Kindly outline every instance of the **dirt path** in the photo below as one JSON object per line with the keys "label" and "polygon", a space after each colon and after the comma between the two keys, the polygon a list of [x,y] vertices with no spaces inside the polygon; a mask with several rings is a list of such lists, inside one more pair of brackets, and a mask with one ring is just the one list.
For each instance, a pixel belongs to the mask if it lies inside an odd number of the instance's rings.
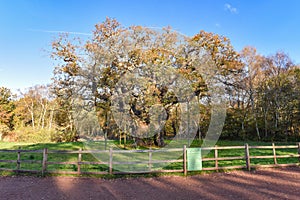
{"label": "dirt path", "polygon": [[217,173],[206,175],[191,176],[186,178],[174,176],[167,177],[147,178],[112,179],[108,180],[93,178],[52,177],[41,178],[20,176],[16,177],[0,177],[0,199],[78,199],[82,200],[89,199],[140,199],[145,200],[160,199],[164,200],[169,199],[262,199],[300,199],[300,168],[286,168],[284,169],[264,169],[249,173],[249,172],[238,171],[227,173]]}

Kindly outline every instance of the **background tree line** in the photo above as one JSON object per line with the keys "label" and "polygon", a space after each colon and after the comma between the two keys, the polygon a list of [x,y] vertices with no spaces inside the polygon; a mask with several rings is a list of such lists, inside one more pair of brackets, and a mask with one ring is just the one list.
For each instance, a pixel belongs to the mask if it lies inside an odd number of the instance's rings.
{"label": "background tree line", "polygon": [[[96,25],[92,37],[87,40],[72,38],[65,34],[58,37],[52,44],[52,57],[56,63],[51,84],[44,86],[36,86],[14,95],[8,88],[0,87],[0,138],[8,140],[45,142],[49,141],[75,141],[82,135],[93,137],[98,135],[100,130],[91,128],[97,126],[101,127],[101,135],[107,139],[128,138],[130,132],[136,134],[129,137],[142,145],[153,143],[159,146],[164,145],[164,139],[171,138],[180,133],[184,135],[190,131],[196,131],[199,138],[204,138],[210,122],[212,103],[212,93],[209,89],[203,73],[196,66],[210,67],[210,74],[205,75],[217,80],[225,89],[224,98],[228,99],[227,115],[221,138],[236,140],[299,140],[300,136],[300,100],[299,96],[300,86],[300,68],[292,62],[288,55],[283,52],[278,52],[270,56],[259,55],[254,47],[245,47],[241,52],[237,52],[226,37],[202,31],[191,37],[185,37],[167,27],[160,31],[154,30],[139,26],[123,27],[114,19],[107,18],[104,22]],[[189,105],[188,101],[181,101],[174,92],[153,78],[155,76],[163,76],[163,74],[155,74],[150,66],[167,66],[171,67],[178,74],[188,80],[197,100],[200,113],[197,129],[185,130],[179,130],[181,123],[186,123],[181,120],[182,108]],[[127,104],[118,108],[132,116],[132,121],[124,119],[126,130],[120,130],[113,116],[112,105],[112,95],[117,94],[123,95],[127,91],[135,91],[129,94]],[[74,96],[86,105],[95,108],[98,125],[93,124],[85,114],[83,118],[85,127],[78,126],[74,117]],[[128,72],[133,72],[150,78],[139,82],[140,87],[133,84],[128,84],[117,91],[116,85],[122,76]],[[143,133],[141,127],[151,129],[151,117],[162,118],[158,123],[164,124],[163,128],[150,137],[144,138],[138,136]],[[155,116],[160,110],[152,110],[153,106],[159,104],[165,111],[165,116]],[[175,80],[171,80],[169,84],[175,84]],[[191,117],[195,113],[190,113],[187,117]]]}

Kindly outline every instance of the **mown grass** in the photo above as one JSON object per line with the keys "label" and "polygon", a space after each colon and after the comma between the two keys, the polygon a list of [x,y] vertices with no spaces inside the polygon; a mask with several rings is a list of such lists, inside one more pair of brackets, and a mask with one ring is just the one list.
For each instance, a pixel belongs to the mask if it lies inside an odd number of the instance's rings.
{"label": "mown grass", "polygon": [[[0,142],[0,149],[16,149],[37,150],[47,148],[50,150],[77,150],[80,148],[89,150],[90,149],[104,150],[104,142],[96,142],[89,144],[80,142],[66,143],[42,143],[38,144],[26,143],[16,143]],[[114,161],[122,162],[135,161],[148,161],[148,153],[114,153]],[[48,156],[48,162],[76,162],[78,159],[78,154],[60,154],[50,153]],[[272,144],[267,142],[239,141],[223,141],[221,140],[217,142],[217,146],[241,146],[248,142],[249,145],[262,146],[269,146]],[[123,164],[114,166],[114,171],[146,171],[150,168],[148,164],[140,164],[130,165]],[[174,152],[152,152],[152,160],[159,160],[182,159],[182,152],[180,151],[174,155]],[[95,154],[82,154],[82,161],[86,161],[95,162],[99,161],[107,162],[109,159],[109,155],[108,151],[103,153]],[[49,164],[46,170],[77,171],[77,165],[69,164]],[[234,149],[232,150],[219,150],[218,153],[219,157],[245,156],[245,152],[244,149]],[[156,163],[152,165],[152,170],[169,169],[182,169],[182,162],[167,164]],[[108,171],[108,166],[104,164],[98,165],[81,165],[81,171],[91,172],[104,171]],[[21,152],[21,160],[42,160],[42,153],[34,153],[30,152],[26,153]],[[272,149],[250,149],[250,156],[273,155]],[[241,159],[242,160],[218,161],[219,167],[226,166],[246,165],[245,160]],[[21,163],[21,169],[36,170],[41,170],[41,163]],[[273,158],[269,159],[251,159],[251,164],[256,165],[274,164]],[[0,160],[17,160],[17,153],[0,153]],[[298,154],[297,149],[277,149],[276,151],[277,155],[281,155]],[[278,164],[293,163],[297,163],[299,158],[278,158],[277,160]],[[0,162],[0,168],[16,169],[16,163],[10,163]],[[121,149],[124,147],[118,145],[118,141],[108,141],[107,147],[114,146],[114,149]],[[203,167],[215,167],[215,162],[213,161],[203,161]],[[203,141],[194,140],[191,145],[191,147],[199,147]],[[182,148],[184,144],[180,141],[174,141],[175,147]],[[214,150],[205,154],[205,157],[214,157]],[[295,145],[296,142],[292,143],[276,143],[276,145]],[[128,144],[127,149],[132,149]],[[139,149],[147,149],[143,147]],[[153,149],[157,149],[154,146]]]}

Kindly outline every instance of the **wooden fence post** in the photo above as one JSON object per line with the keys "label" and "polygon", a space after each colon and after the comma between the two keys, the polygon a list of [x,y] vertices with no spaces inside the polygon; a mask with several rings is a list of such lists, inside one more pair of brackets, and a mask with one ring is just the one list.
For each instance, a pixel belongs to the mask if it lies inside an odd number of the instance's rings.
{"label": "wooden fence post", "polygon": [[149,164],[148,165],[150,173],[152,170],[152,149],[150,146],[149,153]]}
{"label": "wooden fence post", "polygon": [[187,173],[187,158],[186,145],[184,145],[183,150],[183,168],[184,174],[186,177]]}
{"label": "wooden fence post", "polygon": [[300,141],[298,144],[298,156],[299,154],[298,160],[300,163]]}
{"label": "wooden fence post", "polygon": [[80,174],[81,172],[81,163],[80,163],[82,160],[82,155],[81,151],[82,153],[82,148],[80,148],[79,151],[78,156],[77,169],[77,173]]}
{"label": "wooden fence post", "polygon": [[110,147],[109,152],[109,174],[112,175],[113,170],[112,166],[113,168],[112,164],[113,165],[112,163],[113,161],[113,154],[112,147]]}
{"label": "wooden fence post", "polygon": [[245,145],[245,152],[246,166],[248,171],[252,170],[251,169],[250,158],[249,147],[247,143]]}
{"label": "wooden fence post", "polygon": [[273,142],[272,144],[273,150],[272,148],[274,160],[274,164],[277,165],[277,161],[276,154],[275,144]]}
{"label": "wooden fence post", "polygon": [[42,169],[42,175],[43,177],[47,169],[47,164],[48,150],[47,148],[44,148],[43,153]]}
{"label": "wooden fence post", "polygon": [[20,151],[21,147],[20,146],[18,151],[17,158],[17,168],[18,172],[20,169],[20,165],[21,161],[20,162],[21,158],[21,152]]}
{"label": "wooden fence post", "polygon": [[218,173],[219,170],[218,167],[218,152],[217,145],[215,145],[215,156],[214,154],[215,158],[215,167]]}

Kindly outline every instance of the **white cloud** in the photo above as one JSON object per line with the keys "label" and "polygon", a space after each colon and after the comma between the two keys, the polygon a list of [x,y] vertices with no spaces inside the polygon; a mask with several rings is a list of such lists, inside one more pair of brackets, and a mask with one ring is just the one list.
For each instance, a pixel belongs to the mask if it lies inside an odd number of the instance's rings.
{"label": "white cloud", "polygon": [[27,29],[27,31],[37,32],[52,33],[66,33],[76,35],[84,35],[88,36],[92,35],[91,33],[77,32],[73,32],[61,30],[62,31],[58,30],[51,30],[35,29]]}
{"label": "white cloud", "polygon": [[233,14],[237,14],[238,12],[237,8],[234,7],[230,4],[226,3],[224,6],[224,8],[227,12],[228,11]]}
{"label": "white cloud", "polygon": [[218,23],[217,23],[214,25],[218,28],[220,28],[222,26]]}

